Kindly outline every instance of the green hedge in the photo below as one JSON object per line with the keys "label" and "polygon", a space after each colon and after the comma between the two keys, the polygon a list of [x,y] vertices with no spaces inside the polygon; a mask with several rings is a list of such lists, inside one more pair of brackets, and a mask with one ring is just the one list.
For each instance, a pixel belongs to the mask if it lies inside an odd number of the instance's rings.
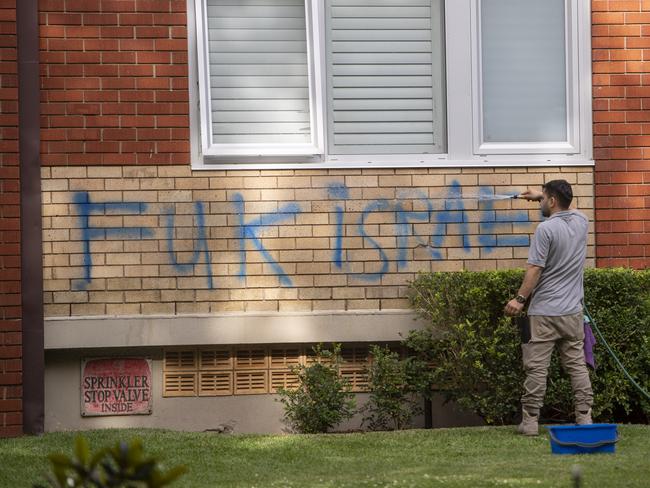
{"label": "green hedge", "polygon": [[[410,285],[409,295],[412,306],[417,313],[428,320],[429,328],[412,332],[404,341],[417,354],[431,364],[434,387],[449,399],[478,414],[489,424],[512,424],[519,415],[523,378],[519,332],[512,319],[503,315],[506,301],[516,294],[523,277],[523,270],[502,270],[504,271],[422,273]],[[585,298],[587,307],[606,339],[630,373],[646,390],[650,390],[650,271],[637,271],[626,269],[587,269],[585,273]],[[627,379],[600,343],[595,348],[596,371],[590,373],[594,390],[593,411],[596,421],[648,423],[650,419],[650,404]],[[544,408],[541,413],[543,421],[569,421],[573,415],[572,395],[569,378],[561,369],[555,353],[550,370]]]}

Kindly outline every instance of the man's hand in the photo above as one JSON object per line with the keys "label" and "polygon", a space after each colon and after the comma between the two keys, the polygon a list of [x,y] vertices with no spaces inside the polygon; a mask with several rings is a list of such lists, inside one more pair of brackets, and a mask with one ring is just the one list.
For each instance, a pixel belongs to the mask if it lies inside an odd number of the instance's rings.
{"label": "man's hand", "polygon": [[508,316],[517,316],[521,314],[525,305],[521,303],[515,299],[511,299],[506,305],[504,309],[504,313]]}
{"label": "man's hand", "polygon": [[518,195],[518,198],[525,199],[529,201],[534,201],[538,202],[542,200],[543,198],[543,194],[541,191],[528,189],[527,190],[523,192]]}

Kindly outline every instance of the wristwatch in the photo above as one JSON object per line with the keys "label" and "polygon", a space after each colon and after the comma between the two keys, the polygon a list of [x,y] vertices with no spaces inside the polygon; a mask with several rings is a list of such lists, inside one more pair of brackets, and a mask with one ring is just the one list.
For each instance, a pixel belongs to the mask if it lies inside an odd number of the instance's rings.
{"label": "wristwatch", "polygon": [[516,301],[521,304],[525,304],[527,300],[527,298],[522,295],[518,294],[515,298]]}

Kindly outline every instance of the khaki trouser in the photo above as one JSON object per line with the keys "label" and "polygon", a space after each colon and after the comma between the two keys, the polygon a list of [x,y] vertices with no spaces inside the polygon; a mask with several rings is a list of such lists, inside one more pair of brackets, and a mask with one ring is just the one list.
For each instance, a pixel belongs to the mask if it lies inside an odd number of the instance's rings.
{"label": "khaki trouser", "polygon": [[559,350],[561,362],[565,371],[570,375],[576,410],[585,411],[591,407],[593,399],[591,384],[584,357],[583,344],[584,339],[583,314],[581,312],[576,314],[563,316],[529,316],[531,337],[528,343],[522,344],[523,362],[526,378],[524,384],[524,393],[521,400],[522,405],[530,414],[537,414],[542,406],[546,388],[547,375],[552,353],[556,343]]}

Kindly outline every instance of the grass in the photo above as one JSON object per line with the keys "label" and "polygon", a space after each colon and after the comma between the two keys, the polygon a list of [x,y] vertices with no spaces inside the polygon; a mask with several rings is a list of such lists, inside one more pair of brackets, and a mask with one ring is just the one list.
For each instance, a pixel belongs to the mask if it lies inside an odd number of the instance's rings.
{"label": "grass", "polygon": [[[516,435],[512,427],[489,427],[406,431],[387,433],[368,433],[313,435],[225,435],[209,433],[192,433],[157,430],[108,430],[83,432],[93,449],[137,436],[143,439],[146,453],[155,456],[167,467],[185,463],[190,471],[172,486],[185,487],[424,487],[487,487],[502,486],[571,487],[571,466],[579,465],[583,474],[583,487],[646,487],[650,478],[650,465],[647,458],[650,447],[650,426],[619,426],[620,441],[615,454],[557,456],[551,454],[547,434],[532,439]],[[42,475],[48,468],[46,454],[55,451],[71,453],[75,432],[47,434],[39,438],[0,439],[0,487],[26,487],[43,480]]]}

